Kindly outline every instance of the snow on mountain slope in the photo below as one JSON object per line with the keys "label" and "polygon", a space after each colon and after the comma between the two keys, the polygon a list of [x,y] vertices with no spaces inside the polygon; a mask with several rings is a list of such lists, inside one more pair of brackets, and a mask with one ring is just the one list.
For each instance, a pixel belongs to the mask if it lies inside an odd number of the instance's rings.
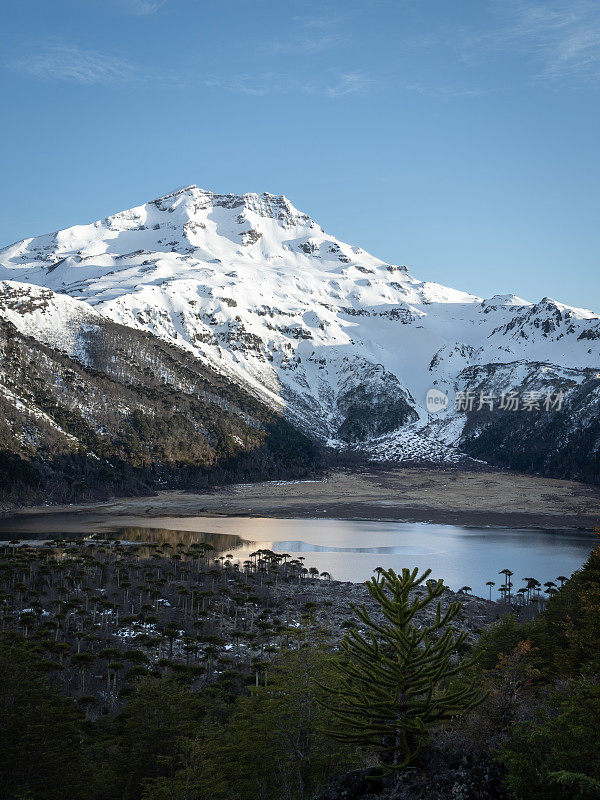
{"label": "snow on mountain slope", "polygon": [[103,317],[88,304],[64,295],[57,294],[47,289],[13,281],[0,281],[0,316],[10,322],[23,334],[32,336],[43,343],[60,349],[71,355],[80,358],[84,356],[81,339],[81,333],[94,327],[102,321]]}
{"label": "snow on mountain slope", "polygon": [[[425,393],[432,385],[455,393],[468,384],[471,368],[512,363],[503,377],[515,386],[524,365],[555,365],[577,371],[579,384],[600,366],[600,317],[588,310],[571,308],[546,298],[535,305],[512,295],[484,298],[413,278],[404,266],[391,265],[333,237],[281,195],[220,195],[191,186],[97,222],[18,242],[0,251],[0,279],[38,285],[86,302],[77,306],[84,316],[95,312],[130,327],[146,330],[193,353],[285,413],[302,427],[331,443],[343,442],[369,449],[375,454],[412,452],[411,447],[388,445],[394,431],[403,431],[397,442],[419,438],[417,451],[443,453],[463,432],[451,405],[432,426],[425,407]],[[68,351],[75,343],[58,315],[45,330]]]}

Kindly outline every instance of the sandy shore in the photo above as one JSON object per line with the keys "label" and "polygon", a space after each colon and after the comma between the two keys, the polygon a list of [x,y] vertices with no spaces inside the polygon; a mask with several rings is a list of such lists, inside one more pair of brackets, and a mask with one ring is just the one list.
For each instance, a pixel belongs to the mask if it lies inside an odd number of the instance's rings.
{"label": "sandy shore", "polygon": [[10,520],[33,523],[33,517],[48,519],[57,514],[87,515],[90,520],[118,516],[153,517],[207,515],[258,516],[291,518],[316,517],[346,519],[391,520],[453,524],[478,527],[491,526],[525,528],[566,528],[591,530],[600,525],[600,487],[568,481],[497,472],[471,472],[454,469],[433,470],[412,468],[359,473],[337,472],[320,481],[274,482],[231,486],[200,494],[177,491],[166,491],[150,497],[122,498],[100,503],[30,508],[0,520],[0,528]]}

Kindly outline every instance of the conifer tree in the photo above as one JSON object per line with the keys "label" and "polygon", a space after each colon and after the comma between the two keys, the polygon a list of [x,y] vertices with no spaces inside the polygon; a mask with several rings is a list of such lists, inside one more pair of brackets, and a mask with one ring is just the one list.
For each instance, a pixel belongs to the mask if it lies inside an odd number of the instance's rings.
{"label": "conifer tree", "polygon": [[[414,761],[426,743],[430,728],[472,708],[483,700],[484,694],[471,681],[451,682],[473,664],[473,660],[458,660],[457,652],[465,641],[467,633],[456,633],[450,625],[460,612],[461,603],[451,603],[443,614],[439,598],[444,590],[443,581],[427,581],[424,595],[410,594],[425,582],[431,573],[429,569],[419,576],[417,570],[403,569],[400,576],[390,569],[381,571],[378,580],[371,578],[366,584],[369,592],[381,607],[382,621],[372,619],[364,605],[351,607],[367,631],[364,636],[355,626],[346,634],[341,643],[342,655],[335,658],[338,682],[335,686],[321,686],[328,696],[321,701],[338,723],[326,732],[334,739],[373,748],[379,755],[382,766],[391,770],[403,769]],[[414,621],[417,613],[434,603],[434,616],[429,624],[419,625]]]}

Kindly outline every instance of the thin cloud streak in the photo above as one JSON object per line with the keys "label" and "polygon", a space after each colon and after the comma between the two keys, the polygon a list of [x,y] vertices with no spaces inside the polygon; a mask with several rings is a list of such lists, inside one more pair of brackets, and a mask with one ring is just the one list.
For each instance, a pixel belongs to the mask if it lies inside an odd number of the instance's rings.
{"label": "thin cloud streak", "polygon": [[416,82],[402,87],[405,91],[413,93],[445,100],[449,100],[463,98],[471,98],[480,96],[491,91],[503,91],[499,89],[493,90],[484,90],[478,87],[467,86],[460,84],[452,84],[436,86],[428,86],[424,84]]}
{"label": "thin cloud streak", "polygon": [[350,95],[364,93],[374,85],[375,81],[360,72],[349,72],[338,75],[334,82],[315,84],[300,83],[296,79],[273,73],[267,73],[260,75],[248,75],[226,76],[213,75],[201,81],[203,86],[221,88],[227,91],[236,92],[253,96],[264,96],[274,94],[290,94],[299,93],[335,99]]}
{"label": "thin cloud streak", "polygon": [[167,0],[123,0],[126,7],[129,7],[132,12],[141,16],[153,14],[166,4]]}
{"label": "thin cloud streak", "polygon": [[278,94],[301,94],[325,97],[333,100],[351,95],[365,94],[377,82],[360,71],[352,71],[322,75],[310,83],[304,75],[283,74],[279,71],[267,71],[260,73],[236,73],[232,74],[216,73],[203,74],[191,69],[169,70],[145,67],[100,51],[82,49],[77,45],[53,42],[29,42],[27,48],[30,53],[4,60],[4,68],[38,80],[67,82],[90,86],[98,85],[161,86],[190,89],[205,87],[257,97]]}
{"label": "thin cloud streak", "polygon": [[364,94],[375,85],[375,81],[362,73],[357,71],[354,71],[340,74],[335,83],[328,85],[306,85],[304,88],[305,93],[310,94],[321,95],[333,99],[337,99],[349,95]]}
{"label": "thin cloud streak", "polygon": [[[543,5],[517,0],[511,3],[504,0],[500,3],[491,4],[499,24],[492,30],[462,29],[455,30],[451,39],[461,61],[467,63],[487,60],[491,53],[515,55],[528,60],[529,79],[537,82],[568,80],[584,82],[600,79],[600,5],[588,0],[562,1]],[[444,37],[448,41],[448,31],[444,31]]]}
{"label": "thin cloud streak", "polygon": [[327,34],[317,37],[293,40],[289,41],[275,41],[261,46],[259,50],[276,55],[312,54],[328,51],[340,46],[348,41],[347,37],[339,34]]}
{"label": "thin cloud streak", "polygon": [[143,80],[141,73],[132,63],[96,51],[85,50],[73,45],[47,44],[30,55],[7,61],[9,69],[38,79],[68,81],[84,84],[131,83]]}
{"label": "thin cloud streak", "polygon": [[341,75],[337,84],[326,88],[325,95],[331,98],[337,98],[353,94],[361,94],[366,92],[374,83],[371,79],[359,72],[349,72]]}
{"label": "thin cloud streak", "polygon": [[530,6],[520,7],[519,20],[514,30],[516,36],[531,42],[538,51],[544,64],[537,77],[557,78],[578,77],[592,77],[596,78],[600,76],[600,10],[597,4],[586,1],[571,3],[564,7]]}
{"label": "thin cloud streak", "polygon": [[272,73],[257,75],[243,74],[230,76],[220,75],[212,75],[195,82],[200,85],[211,88],[219,88],[229,92],[244,94],[252,96],[264,96],[272,94],[285,93],[291,91],[291,84],[280,75]]}

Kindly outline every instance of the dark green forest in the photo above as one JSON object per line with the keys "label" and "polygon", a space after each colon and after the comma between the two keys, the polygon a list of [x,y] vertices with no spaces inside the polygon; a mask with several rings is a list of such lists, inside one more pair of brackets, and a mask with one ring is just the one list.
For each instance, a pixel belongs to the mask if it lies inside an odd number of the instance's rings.
{"label": "dark green forest", "polygon": [[[215,561],[208,545],[127,547],[114,542],[79,542],[33,547],[6,545],[2,554],[2,633],[0,641],[0,796],[9,800],[291,800],[372,798],[440,800],[457,796],[469,800],[572,800],[600,795],[600,547],[595,548],[583,568],[551,592],[541,614],[521,616],[519,606],[469,639],[460,630],[461,604],[436,608],[444,586],[425,575],[381,571],[367,586],[379,613],[358,606],[342,640],[336,644],[315,615],[315,603],[301,604],[293,619],[278,606],[277,593],[297,589],[300,604],[304,582],[317,579],[299,561],[261,551],[238,569],[225,556]],[[423,609],[433,611],[424,623],[415,621]]]}

